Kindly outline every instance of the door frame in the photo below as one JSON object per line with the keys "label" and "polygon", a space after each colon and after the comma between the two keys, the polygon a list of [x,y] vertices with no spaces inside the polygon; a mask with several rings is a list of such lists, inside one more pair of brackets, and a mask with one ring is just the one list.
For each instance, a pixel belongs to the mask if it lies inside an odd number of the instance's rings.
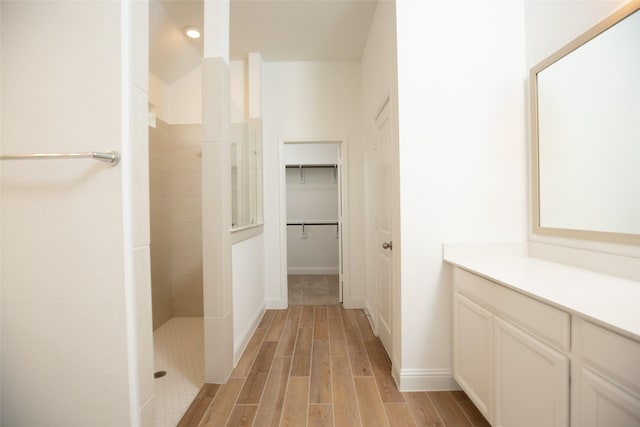
{"label": "door frame", "polygon": [[279,219],[280,241],[280,281],[282,305],[288,308],[288,277],[286,207],[286,161],[285,148],[287,144],[338,144],[340,148],[340,156],[338,160],[339,192],[339,200],[342,217],[340,224],[339,247],[339,281],[341,286],[340,301],[346,306],[345,302],[350,294],[349,267],[349,219],[347,199],[348,201],[347,144],[348,138],[282,138],[279,144]]}

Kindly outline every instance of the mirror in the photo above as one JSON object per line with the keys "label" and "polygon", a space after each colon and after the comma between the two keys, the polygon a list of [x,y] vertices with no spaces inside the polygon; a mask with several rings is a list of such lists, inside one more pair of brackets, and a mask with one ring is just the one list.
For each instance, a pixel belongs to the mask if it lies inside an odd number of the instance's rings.
{"label": "mirror", "polygon": [[530,73],[531,93],[533,232],[539,234],[640,245],[640,10],[640,3],[633,2],[532,69]]}
{"label": "mirror", "polygon": [[243,116],[239,109],[232,103],[231,110],[231,120],[230,135],[231,157],[232,213],[232,228],[236,229],[256,224],[261,221],[258,206],[259,189],[258,182],[258,166],[259,136],[252,122]]}

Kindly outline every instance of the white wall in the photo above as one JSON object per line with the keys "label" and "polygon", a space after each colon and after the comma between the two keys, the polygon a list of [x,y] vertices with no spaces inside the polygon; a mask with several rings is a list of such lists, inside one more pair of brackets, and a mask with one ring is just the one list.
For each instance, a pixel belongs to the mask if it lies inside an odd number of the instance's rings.
{"label": "white wall", "polygon": [[350,270],[348,280],[351,287],[349,293],[345,292],[345,305],[362,306],[364,291],[364,239],[363,154],[360,116],[360,62],[264,62],[263,67],[263,128],[264,184],[265,203],[264,207],[265,233],[265,260],[266,302],[268,307],[286,307],[287,303],[283,288],[287,279],[281,274],[280,251],[284,243],[281,239],[281,221],[285,220],[284,212],[280,212],[280,146],[282,141],[333,140],[346,138],[347,163],[348,207],[350,217],[348,242],[349,246]]}
{"label": "white wall", "polygon": [[171,116],[169,112],[169,107],[168,94],[169,86],[155,75],[149,72],[149,99],[150,109],[149,114],[154,115],[159,119],[167,123],[171,122]]}
{"label": "white wall", "polygon": [[196,68],[175,82],[168,86],[167,98],[170,124],[190,124],[202,122],[201,112],[202,80],[202,67],[196,67]]}
{"label": "white wall", "polygon": [[526,61],[529,69],[597,24],[630,0],[578,1],[555,0],[551,1],[538,1],[526,0],[525,5]]}
{"label": "white wall", "polygon": [[[234,61],[230,61],[230,73],[231,95],[231,102],[242,112],[245,117],[248,116],[248,89],[247,62],[236,60]],[[234,122],[232,118],[232,123]]]}
{"label": "white wall", "polygon": [[524,8],[521,2],[457,2],[437,1],[423,2],[399,1],[397,9],[401,234],[402,315],[401,388],[452,386],[451,371],[449,268],[442,263],[441,243],[460,241],[524,241],[527,237],[527,156],[525,102]]}
{"label": "white wall", "polygon": [[311,165],[315,164],[326,165],[336,165],[339,161],[339,155],[340,149],[339,144],[324,143],[310,144],[303,143],[301,144],[287,144],[285,147],[285,161],[287,165]]}
{"label": "white wall", "polygon": [[49,425],[74,426],[153,425],[153,371],[149,268],[148,157],[146,133],[147,86],[146,49],[148,19],[146,5],[111,2],[2,2],[2,153],[59,152],[120,150],[123,162],[114,167],[89,160],[19,161],[2,164],[1,304],[2,425],[21,426]]}
{"label": "white wall", "polygon": [[238,360],[262,315],[265,307],[264,298],[264,265],[262,261],[264,257],[264,239],[262,234],[235,244],[232,248],[233,304],[234,361]]}
{"label": "white wall", "polygon": [[202,67],[199,66],[171,84],[167,84],[152,73],[149,74],[149,102],[154,107],[156,116],[162,120],[169,124],[198,124],[202,122],[201,112],[202,72]]}

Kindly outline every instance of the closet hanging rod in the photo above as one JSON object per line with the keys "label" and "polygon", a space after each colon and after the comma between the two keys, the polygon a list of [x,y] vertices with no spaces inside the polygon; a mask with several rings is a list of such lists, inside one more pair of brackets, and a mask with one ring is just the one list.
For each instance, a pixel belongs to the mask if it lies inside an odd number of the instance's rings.
{"label": "closet hanging rod", "polygon": [[302,168],[335,168],[339,165],[335,164],[301,164],[299,165],[286,165],[286,169],[291,168],[297,169]]}
{"label": "closet hanging rod", "polygon": [[336,226],[340,224],[337,222],[295,222],[289,223],[288,221],[287,226],[307,226],[312,225],[310,226],[321,225],[329,225]]}
{"label": "closet hanging rod", "polygon": [[120,159],[120,154],[116,151],[111,151],[107,152],[89,152],[67,153],[57,153],[35,154],[4,155],[0,155],[0,160],[30,160],[35,159],[39,160],[54,159],[71,159],[88,158],[109,163],[113,166],[117,165]]}

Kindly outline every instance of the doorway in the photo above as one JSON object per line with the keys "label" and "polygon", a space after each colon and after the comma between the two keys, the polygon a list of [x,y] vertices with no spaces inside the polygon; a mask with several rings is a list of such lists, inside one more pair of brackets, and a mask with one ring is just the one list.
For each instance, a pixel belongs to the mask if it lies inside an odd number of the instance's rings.
{"label": "doorway", "polygon": [[288,305],[334,305],[342,303],[344,284],[344,217],[343,188],[344,166],[341,141],[323,141],[295,142],[283,143],[283,154],[281,164],[284,176],[281,194],[284,215],[282,225],[285,236],[285,253],[282,259]]}

